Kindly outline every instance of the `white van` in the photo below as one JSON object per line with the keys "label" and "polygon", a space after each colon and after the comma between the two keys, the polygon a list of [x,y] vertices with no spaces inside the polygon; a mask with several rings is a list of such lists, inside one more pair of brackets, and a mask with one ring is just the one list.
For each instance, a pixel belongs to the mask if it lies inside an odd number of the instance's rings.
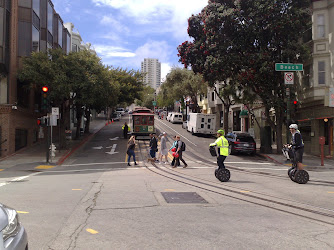
{"label": "white van", "polygon": [[215,134],[216,119],[216,115],[214,114],[191,113],[190,113],[189,112],[187,126],[187,130],[193,134],[199,133],[200,134]]}
{"label": "white van", "polygon": [[172,115],[174,112],[169,112],[167,116],[166,115],[166,120],[170,122],[170,119]]}
{"label": "white van", "polygon": [[183,117],[182,113],[173,113],[170,118],[170,122],[173,123],[183,123]]}
{"label": "white van", "polygon": [[116,108],[116,113],[120,115],[121,116],[123,116],[125,113],[125,109],[123,108]]}

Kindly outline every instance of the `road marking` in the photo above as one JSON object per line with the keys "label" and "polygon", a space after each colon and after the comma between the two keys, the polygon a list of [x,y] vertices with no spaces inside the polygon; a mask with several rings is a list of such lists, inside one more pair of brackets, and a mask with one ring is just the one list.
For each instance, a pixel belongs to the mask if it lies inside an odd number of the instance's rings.
{"label": "road marking", "polygon": [[166,189],[163,191],[171,192],[175,191],[175,189]]}
{"label": "road marking", "polygon": [[334,194],[334,192],[329,192],[327,192],[331,194],[332,193]]}
{"label": "road marking", "polygon": [[[169,126],[168,126],[161,121],[157,120],[158,121],[160,122],[167,127],[172,130],[177,134],[179,134],[179,132],[175,130]],[[197,147],[197,145],[188,139],[184,136],[180,136],[192,144],[196,147]]]}
{"label": "road marking", "polygon": [[86,229],[86,231],[92,234],[98,234],[98,231],[96,231],[92,229]]}
{"label": "road marking", "polygon": [[104,152],[111,155],[118,153],[119,152],[115,152],[117,145],[118,144],[113,144],[112,148],[111,148],[110,152]]}
{"label": "road marking", "polygon": [[87,163],[77,164],[65,165],[61,165],[66,167],[77,166],[83,166],[98,165],[104,165],[108,164],[109,165],[119,164],[123,164],[126,162],[107,162],[103,163]]}
{"label": "road marking", "polygon": [[5,169],[0,169],[0,171],[3,171]]}
{"label": "road marking", "polygon": [[28,214],[30,212],[21,211],[17,211],[17,213],[22,214]]}
{"label": "road marking", "polygon": [[[271,163],[262,163],[248,162],[226,162],[228,161],[224,162],[224,164],[245,164],[260,165],[271,165]],[[215,161],[214,163],[216,163]]]}
{"label": "road marking", "polygon": [[71,189],[74,191],[79,191],[83,189],[81,189]]}
{"label": "road marking", "polygon": [[251,191],[244,190],[239,191],[242,193],[247,193]]}
{"label": "road marking", "polygon": [[25,179],[29,177],[30,176],[21,176],[23,177],[18,177],[14,179],[13,179],[9,182],[17,182]]}
{"label": "road marking", "polygon": [[55,167],[56,166],[48,165],[40,165],[34,168],[37,169],[50,169]]}
{"label": "road marking", "polygon": [[98,149],[99,150],[103,148],[102,146],[97,146],[99,147],[92,147],[92,149]]}
{"label": "road marking", "polygon": [[0,183],[0,187],[7,185],[9,183]]}

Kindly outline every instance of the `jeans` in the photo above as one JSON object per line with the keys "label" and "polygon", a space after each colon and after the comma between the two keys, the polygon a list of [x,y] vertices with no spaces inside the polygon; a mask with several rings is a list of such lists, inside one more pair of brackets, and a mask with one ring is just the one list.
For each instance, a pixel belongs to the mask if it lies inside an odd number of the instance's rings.
{"label": "jeans", "polygon": [[152,148],[150,150],[150,154],[151,158],[155,158],[156,156],[156,149]]}
{"label": "jeans", "polygon": [[128,163],[130,163],[130,159],[132,155],[133,157],[134,162],[136,162],[135,155],[135,153],[133,149],[129,149],[128,152]]}

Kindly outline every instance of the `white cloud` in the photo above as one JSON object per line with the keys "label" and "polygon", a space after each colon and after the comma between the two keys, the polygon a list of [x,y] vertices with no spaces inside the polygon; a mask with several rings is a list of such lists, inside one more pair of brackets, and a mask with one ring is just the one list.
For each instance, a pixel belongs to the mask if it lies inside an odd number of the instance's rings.
{"label": "white cloud", "polygon": [[170,72],[172,68],[172,66],[168,63],[161,63],[161,82],[164,82],[168,73],[170,73]]}
{"label": "white cloud", "polygon": [[102,58],[119,57],[134,57],[135,55],[135,54],[123,48],[119,47],[104,45],[94,45],[95,50]]}
{"label": "white cloud", "polygon": [[130,29],[124,25],[119,21],[111,16],[103,16],[100,22],[102,25],[106,25],[110,26],[111,29],[115,31],[122,32],[123,34],[125,33],[129,33],[130,31]]}
{"label": "white cloud", "polygon": [[198,14],[208,2],[207,0],[92,0],[92,2],[99,6],[108,6],[112,8],[120,10],[125,15],[135,18],[137,23],[145,23],[152,22],[152,24],[158,20],[163,20],[164,25],[159,24],[161,30],[167,30],[179,39],[183,39],[187,37],[187,19],[193,14]]}

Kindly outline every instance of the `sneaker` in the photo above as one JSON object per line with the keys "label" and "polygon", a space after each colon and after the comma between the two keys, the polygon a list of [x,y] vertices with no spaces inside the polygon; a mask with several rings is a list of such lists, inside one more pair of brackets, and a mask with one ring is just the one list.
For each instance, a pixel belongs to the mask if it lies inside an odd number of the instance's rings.
{"label": "sneaker", "polygon": [[159,160],[155,160],[155,163],[159,163]]}
{"label": "sneaker", "polygon": [[135,165],[139,165],[136,163],[135,161]]}
{"label": "sneaker", "polygon": [[127,166],[131,166],[130,162],[129,164],[128,162]]}
{"label": "sneaker", "polygon": [[182,167],[185,168],[189,165],[186,164]]}
{"label": "sneaker", "polygon": [[172,167],[172,168],[176,168],[178,166],[175,165],[173,166]]}

